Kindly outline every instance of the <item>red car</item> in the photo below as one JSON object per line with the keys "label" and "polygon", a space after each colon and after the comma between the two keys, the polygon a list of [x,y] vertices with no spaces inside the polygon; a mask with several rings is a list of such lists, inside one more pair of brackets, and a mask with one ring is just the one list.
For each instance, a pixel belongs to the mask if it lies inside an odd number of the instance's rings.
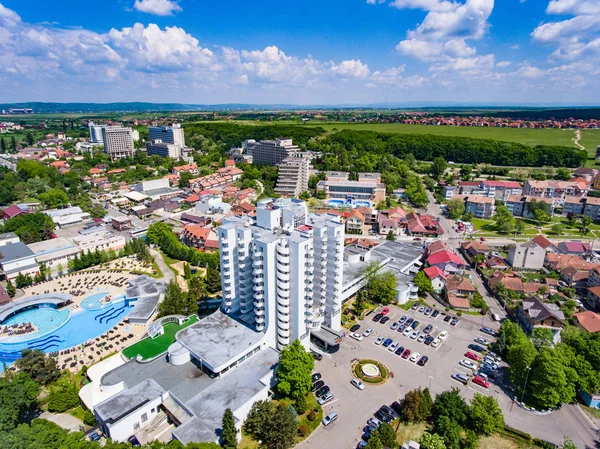
{"label": "red car", "polygon": [[489,382],[485,379],[481,377],[477,376],[475,376],[472,380],[472,382],[485,388],[489,388]]}
{"label": "red car", "polygon": [[385,316],[385,315],[389,314],[390,310],[388,307],[385,307],[381,312],[381,314]]}
{"label": "red car", "polygon": [[466,352],[464,356],[475,361],[480,361],[481,359],[482,358],[478,355],[472,352]]}
{"label": "red car", "polygon": [[409,355],[410,357],[411,351],[408,349],[407,349],[402,353],[401,357],[405,359],[408,359]]}

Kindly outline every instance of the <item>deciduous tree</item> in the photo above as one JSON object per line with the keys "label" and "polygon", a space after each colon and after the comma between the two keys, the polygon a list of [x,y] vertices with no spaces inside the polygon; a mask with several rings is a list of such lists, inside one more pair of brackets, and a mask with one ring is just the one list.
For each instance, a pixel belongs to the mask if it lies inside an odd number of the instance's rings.
{"label": "deciduous tree", "polygon": [[311,354],[306,351],[298,339],[281,350],[280,355],[279,364],[277,368],[278,389],[279,393],[285,396],[290,397],[296,400],[301,397],[307,395],[312,386],[312,379],[311,375],[314,368],[314,359]]}
{"label": "deciduous tree", "polygon": [[470,418],[470,426],[475,432],[481,435],[490,435],[494,433],[499,429],[503,428],[504,424],[504,417],[496,399],[490,396],[483,395],[476,393],[471,403],[469,416]]}

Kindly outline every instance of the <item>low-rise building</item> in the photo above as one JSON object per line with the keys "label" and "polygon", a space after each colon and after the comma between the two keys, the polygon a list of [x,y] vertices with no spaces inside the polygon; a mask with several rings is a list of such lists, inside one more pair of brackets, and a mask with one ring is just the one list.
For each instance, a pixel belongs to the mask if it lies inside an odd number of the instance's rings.
{"label": "low-rise building", "polygon": [[579,328],[580,328],[590,333],[596,333],[600,332],[600,314],[596,313],[592,311],[585,311],[583,312],[575,313],[573,315]]}
{"label": "low-rise building", "polygon": [[327,198],[343,199],[352,198],[356,200],[367,200],[377,204],[385,199],[386,191],[385,184],[381,183],[380,175],[375,173],[365,173],[359,174],[359,179],[356,181],[349,181],[349,173],[343,172],[327,172],[326,179],[317,183],[317,191],[323,191]]}
{"label": "low-rise building", "polygon": [[112,219],[111,223],[114,229],[120,231],[128,230],[134,227],[131,218],[127,216],[115,216],[117,217],[112,217]]}
{"label": "low-rise building", "polygon": [[56,209],[44,211],[44,213],[50,217],[54,223],[60,227],[64,227],[72,225],[77,224],[83,223],[91,221],[91,216],[88,212],[83,212],[81,208],[77,206],[72,207],[68,207],[63,209]]}
{"label": "low-rise building", "polygon": [[60,264],[65,272],[68,267],[68,261],[80,253],[80,249],[65,238],[58,237],[56,238],[27,245],[32,252],[33,252],[38,263],[43,263],[53,271],[58,269]]}
{"label": "low-rise building", "polygon": [[444,286],[446,282],[446,277],[445,273],[436,266],[431,266],[433,267],[428,267],[424,269],[424,271],[428,278],[431,280],[434,292],[438,294],[442,293]]}
{"label": "low-rise building", "polygon": [[126,242],[125,237],[114,233],[105,229],[102,229],[97,232],[90,233],[73,237],[72,239],[74,244],[78,247],[81,252],[86,252],[89,250],[90,252],[99,251],[107,251],[112,250],[117,251],[124,247]]}
{"label": "low-rise building", "polygon": [[0,267],[2,270],[6,279],[13,280],[20,273],[24,275],[35,275],[39,270],[39,265],[36,260],[35,255],[23,242],[18,242],[5,245],[0,248]]}
{"label": "low-rise building", "polygon": [[9,232],[9,233],[0,234],[0,247],[9,244],[20,242],[20,240],[18,236],[13,232]]}
{"label": "low-rise building", "polygon": [[362,234],[364,229],[365,222],[365,218],[358,210],[354,210],[349,212],[346,218],[345,224],[346,226],[346,232],[352,234]]}
{"label": "low-rise building", "polygon": [[546,255],[546,250],[538,245],[533,241],[530,241],[518,244],[515,246],[510,248],[508,254],[508,261],[513,268],[528,270],[538,270],[543,267]]}
{"label": "low-rise building", "polygon": [[509,195],[506,200],[506,206],[514,217],[535,218],[529,207],[532,201],[538,202],[542,201],[547,204],[546,208],[550,217],[554,215],[555,201],[553,198],[537,197],[533,196],[517,195]]}
{"label": "low-rise building", "polygon": [[489,219],[495,214],[495,201],[494,197],[490,197],[479,195],[456,195],[451,199],[457,199],[463,201],[465,206],[465,213],[470,214],[477,218]]}
{"label": "low-rise building", "polygon": [[476,289],[468,278],[458,274],[454,274],[447,277],[444,289],[444,294],[448,303],[454,308],[466,309],[470,308],[470,299],[476,291]]}
{"label": "low-rise building", "polygon": [[579,181],[567,181],[547,180],[541,181],[529,180],[525,182],[523,189],[523,195],[546,198],[553,198],[562,203],[567,196],[577,196],[582,197],[588,194],[589,187],[585,182]]}
{"label": "low-rise building", "polygon": [[12,205],[2,210],[2,220],[6,221],[19,215],[24,214],[30,213],[31,211],[27,208],[17,205]]}
{"label": "low-rise building", "polygon": [[537,328],[542,328],[551,330],[553,334],[554,343],[560,341],[560,333],[564,326],[566,320],[564,314],[557,305],[550,303],[545,303],[533,296],[523,300],[516,313],[518,322],[526,333],[530,333]]}
{"label": "low-rise building", "polygon": [[184,244],[191,247],[198,249],[205,249],[205,244],[211,232],[210,227],[202,227],[198,225],[192,224],[186,224],[181,235],[181,239]]}

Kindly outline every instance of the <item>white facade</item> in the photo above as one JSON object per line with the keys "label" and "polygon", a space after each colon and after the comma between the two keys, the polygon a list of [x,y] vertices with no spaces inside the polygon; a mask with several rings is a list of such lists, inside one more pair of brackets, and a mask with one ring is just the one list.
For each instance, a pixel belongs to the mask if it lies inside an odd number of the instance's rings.
{"label": "white facade", "polygon": [[227,217],[218,231],[222,272],[223,308],[225,312],[234,315],[257,330],[265,332],[267,342],[280,349],[296,339],[308,346],[310,330],[318,330],[322,323],[339,330],[341,322],[341,290],[343,263],[343,224],[323,217],[307,217],[305,203],[301,201],[264,200],[258,203],[256,224],[251,218]]}
{"label": "white facade", "polygon": [[97,251],[119,250],[125,246],[126,240],[124,236],[115,234],[112,231],[105,231],[73,237],[72,240],[82,253],[88,251],[92,252]]}
{"label": "white facade", "polygon": [[148,127],[149,135],[149,140],[152,141],[159,140],[164,143],[173,144],[177,145],[181,148],[185,147],[184,131],[180,124],[174,124],[170,126],[156,127]]}
{"label": "white facade", "polygon": [[102,127],[102,134],[104,145],[104,151],[110,156],[112,160],[122,158],[134,156],[135,150],[133,140],[133,133],[132,128],[119,126]]}
{"label": "white facade", "polygon": [[164,142],[160,140],[154,140],[146,144],[146,151],[149,156],[153,155],[157,155],[163,157],[170,157],[174,159],[179,159],[182,155],[182,147],[178,145]]}
{"label": "white facade", "polygon": [[104,142],[103,135],[103,131],[104,125],[96,125],[92,122],[89,122],[88,125],[90,137],[90,142],[93,144],[103,144]]}

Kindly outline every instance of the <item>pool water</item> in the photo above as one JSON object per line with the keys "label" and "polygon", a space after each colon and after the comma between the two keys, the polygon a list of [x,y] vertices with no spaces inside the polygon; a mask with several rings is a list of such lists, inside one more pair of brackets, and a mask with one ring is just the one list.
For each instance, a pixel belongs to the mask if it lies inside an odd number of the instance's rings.
{"label": "pool water", "polygon": [[[125,302],[121,302],[102,309],[98,311],[79,309],[70,314],[67,308],[67,320],[53,332],[49,322],[43,325],[50,329],[46,335],[39,333],[27,335],[19,341],[0,340],[0,371],[2,370],[1,363],[10,364],[20,357],[20,352],[24,349],[39,349],[45,352],[51,352],[58,351],[76,346],[89,340],[93,339],[106,332],[122,320],[131,310],[133,306]],[[43,322],[43,317],[47,316],[47,309],[32,309],[10,318],[18,321],[13,322]],[[27,313],[27,319],[21,317]],[[59,321],[54,321],[55,326]]]}
{"label": "pool water", "polygon": [[107,296],[109,292],[101,292],[90,296],[86,298],[81,302],[80,306],[84,309],[94,311],[103,309],[112,306],[116,306],[117,303],[121,302],[125,299],[125,295],[120,295],[112,297],[111,301],[105,302],[100,301]]}
{"label": "pool water", "polygon": [[339,208],[345,207],[346,208],[354,208],[362,206],[371,208],[371,203],[368,201],[353,200],[349,202],[339,199],[331,199],[327,201],[328,207]]}
{"label": "pool water", "polygon": [[2,338],[0,341],[5,342],[15,342],[34,339],[43,335],[61,326],[69,317],[69,309],[58,310],[52,307],[44,307],[46,308],[31,309],[20,313],[4,321],[4,325],[22,324],[32,322],[38,331],[32,334],[18,335]]}

